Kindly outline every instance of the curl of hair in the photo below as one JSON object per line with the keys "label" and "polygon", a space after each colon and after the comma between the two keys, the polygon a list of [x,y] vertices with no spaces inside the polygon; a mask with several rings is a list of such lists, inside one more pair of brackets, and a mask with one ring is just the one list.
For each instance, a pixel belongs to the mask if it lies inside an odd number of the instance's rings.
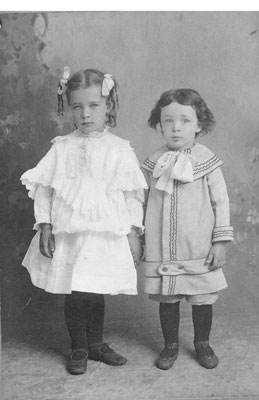
{"label": "curl of hair", "polygon": [[110,127],[115,127],[117,124],[117,115],[119,107],[118,90],[118,84],[114,77],[112,77],[112,78],[114,82],[114,87],[111,89],[109,94],[107,98],[107,104],[110,105],[110,109],[107,115],[108,120],[107,122]]}
{"label": "curl of hair", "polygon": [[[104,77],[104,73],[96,69],[87,69],[85,70],[81,70],[73,74],[68,80],[66,84],[65,90],[68,102],[70,105],[70,98],[71,92],[81,89],[85,89],[91,86],[98,86],[102,87]],[[117,123],[117,114],[119,107],[118,93],[117,88],[118,90],[118,84],[115,78],[112,76],[113,81],[114,85],[106,99],[106,102],[109,107],[109,111],[107,113],[107,117],[106,124],[111,127],[115,127]]]}
{"label": "curl of hair", "polygon": [[182,105],[187,105],[192,107],[196,112],[197,117],[199,124],[202,129],[196,136],[205,135],[211,132],[216,122],[212,113],[203,99],[198,92],[192,89],[187,89],[183,89],[169,90],[163,93],[160,98],[155,105],[151,112],[150,116],[148,120],[148,124],[152,129],[157,129],[157,126],[160,122],[161,116],[161,112],[162,108],[174,102],[178,103]]}

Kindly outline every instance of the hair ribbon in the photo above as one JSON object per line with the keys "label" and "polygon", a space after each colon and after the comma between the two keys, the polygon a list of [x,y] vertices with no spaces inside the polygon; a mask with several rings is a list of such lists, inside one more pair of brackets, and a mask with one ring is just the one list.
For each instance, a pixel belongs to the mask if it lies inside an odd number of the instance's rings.
{"label": "hair ribbon", "polygon": [[102,84],[102,96],[108,96],[110,92],[110,90],[115,86],[114,81],[111,74],[104,74],[104,78]]}
{"label": "hair ribbon", "polygon": [[60,82],[62,85],[62,86],[67,83],[68,80],[70,76],[70,67],[66,66],[65,66],[63,71],[63,75],[60,81]]}
{"label": "hair ribbon", "polygon": [[62,77],[59,82],[57,91],[58,99],[58,113],[59,115],[63,115],[63,100],[64,86],[67,82],[69,78],[70,74],[70,68],[66,66],[64,68]]}

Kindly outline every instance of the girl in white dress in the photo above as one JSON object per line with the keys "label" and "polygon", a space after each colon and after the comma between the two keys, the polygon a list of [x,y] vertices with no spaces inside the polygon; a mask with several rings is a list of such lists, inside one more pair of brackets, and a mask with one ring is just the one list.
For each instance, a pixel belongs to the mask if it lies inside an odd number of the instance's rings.
{"label": "girl in white dress", "polygon": [[128,141],[116,136],[109,131],[109,127],[115,127],[118,106],[117,85],[115,78],[94,69],[78,71],[69,80],[65,70],[61,83],[74,119],[76,130],[67,135],[57,137],[52,140],[52,147],[35,168],[29,170],[22,175],[21,180],[29,191],[29,195],[34,201],[35,223],[34,228],[37,232],[33,239],[22,263],[27,269],[34,285],[51,293],[66,294],[64,311],[66,323],[71,338],[72,350],[67,367],[72,374],[80,374],[86,372],[87,358],[103,362],[110,365],[124,365],[127,360],[109,347],[103,340],[104,308],[104,294],[137,294],[135,264],[139,263],[142,250],[138,235],[142,233],[142,215],[143,193],[146,183],[133,150]]}

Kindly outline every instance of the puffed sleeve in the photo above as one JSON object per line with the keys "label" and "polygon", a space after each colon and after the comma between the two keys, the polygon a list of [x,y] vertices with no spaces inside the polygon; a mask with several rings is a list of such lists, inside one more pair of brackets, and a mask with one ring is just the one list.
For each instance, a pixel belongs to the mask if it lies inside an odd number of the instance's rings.
{"label": "puffed sleeve", "polygon": [[53,189],[50,187],[39,184],[35,190],[34,195],[34,209],[35,223],[33,227],[33,229],[38,230],[39,228],[39,224],[42,223],[51,223],[51,206],[53,193]]}
{"label": "puffed sleeve", "polygon": [[140,168],[138,160],[136,155],[134,151],[129,144],[125,142],[124,148],[120,149],[117,166],[117,170],[114,178],[112,184],[112,189],[119,189],[123,192],[127,208],[131,226],[139,228],[139,234],[143,234],[143,212],[144,194],[144,190],[148,187],[144,176]]}
{"label": "puffed sleeve", "polygon": [[52,186],[53,179],[55,172],[57,161],[56,152],[56,148],[54,144],[52,146],[45,156],[44,156],[34,168],[28,170],[22,175],[20,179],[23,185],[25,185],[28,192],[28,196],[33,199],[35,198],[35,194],[37,190],[39,184],[46,187],[48,186]]}
{"label": "puffed sleeve", "polygon": [[131,149],[125,153],[126,157],[123,159],[127,162],[123,162],[124,177],[124,181],[127,186],[124,191],[124,195],[130,219],[131,226],[137,227],[140,235],[144,233],[143,218],[143,208],[145,196],[145,189],[147,188],[147,184],[144,175],[139,166],[137,158],[133,149]]}
{"label": "puffed sleeve", "polygon": [[233,228],[230,224],[229,203],[229,199],[226,184],[220,167],[218,167],[209,174],[208,173],[207,180],[210,194],[211,202],[214,211],[215,217],[215,225],[212,238],[212,243],[220,241],[233,241]]}
{"label": "puffed sleeve", "polygon": [[110,185],[109,190],[115,190],[119,189],[123,191],[131,191],[135,190],[138,198],[144,201],[144,190],[148,187],[144,176],[139,166],[139,163],[136,155],[134,151],[131,147],[127,147],[119,151],[118,160],[116,166],[116,171],[113,179]]}

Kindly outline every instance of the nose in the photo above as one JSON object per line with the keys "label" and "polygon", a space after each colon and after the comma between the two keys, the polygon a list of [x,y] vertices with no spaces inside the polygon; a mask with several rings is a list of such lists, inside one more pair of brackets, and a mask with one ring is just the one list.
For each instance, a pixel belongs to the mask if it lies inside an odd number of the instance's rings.
{"label": "nose", "polygon": [[82,110],[82,118],[86,118],[84,119],[90,118],[90,112],[88,107],[84,107]]}
{"label": "nose", "polygon": [[173,126],[172,125],[173,132],[179,132],[181,129],[181,122],[179,121],[174,121]]}

